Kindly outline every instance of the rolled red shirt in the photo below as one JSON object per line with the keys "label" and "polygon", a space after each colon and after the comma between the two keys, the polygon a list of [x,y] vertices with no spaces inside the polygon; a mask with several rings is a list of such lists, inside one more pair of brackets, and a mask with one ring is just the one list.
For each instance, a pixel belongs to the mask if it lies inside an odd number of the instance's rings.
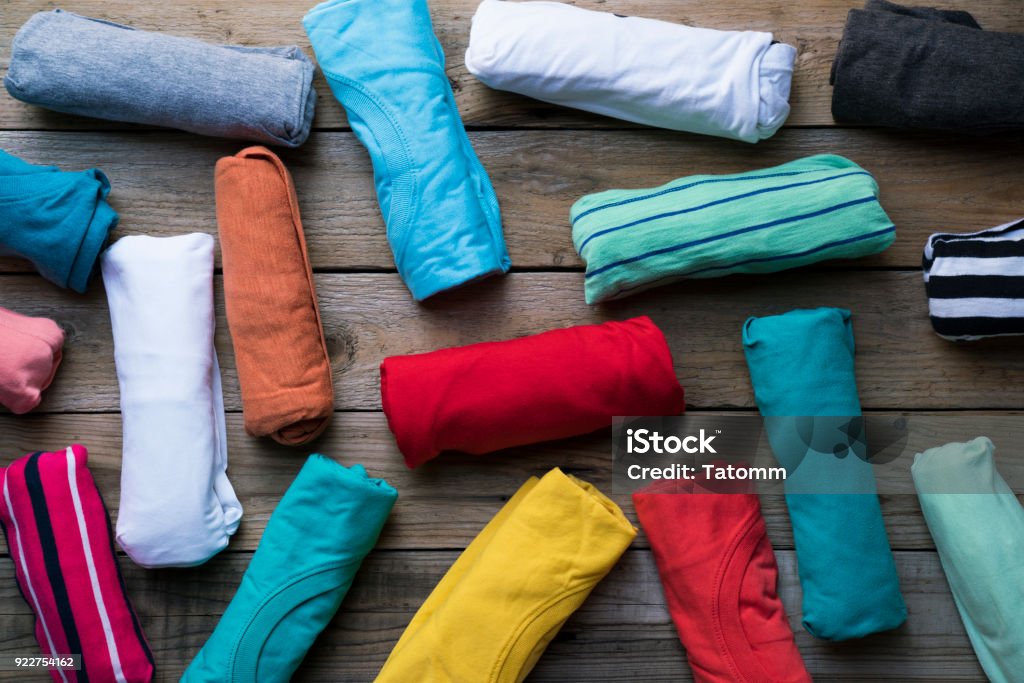
{"label": "rolled red shirt", "polygon": [[671,354],[664,335],[647,316],[624,321],[572,327],[501,342],[488,342],[418,354],[386,358],[381,365],[381,387],[384,412],[408,467],[414,468],[447,450],[480,455],[511,447],[588,433],[611,426],[613,416],[676,415],[685,410],[684,392],[675,375]]}
{"label": "rolled red shirt", "polygon": [[662,480],[632,495],[637,516],[649,540],[670,614],[684,648],[696,683],[733,683],[737,681],[770,681],[774,683],[808,683],[812,682],[799,652],[785,610],[777,592],[778,570],[756,493],[743,492],[748,482],[735,482],[737,486],[721,486],[722,482],[702,480],[674,481]]}

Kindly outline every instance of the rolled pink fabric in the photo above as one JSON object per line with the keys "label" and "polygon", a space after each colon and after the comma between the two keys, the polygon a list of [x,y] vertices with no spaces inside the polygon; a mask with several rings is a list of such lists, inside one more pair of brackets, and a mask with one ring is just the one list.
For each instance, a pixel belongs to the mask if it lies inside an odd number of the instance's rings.
{"label": "rolled pink fabric", "polygon": [[40,452],[24,456],[0,471],[0,521],[6,537],[19,588],[36,617],[35,634],[43,656],[54,657],[81,654],[81,670],[50,669],[53,680],[64,683],[144,683],[152,680],[154,668],[152,656],[124,587],[113,546],[109,517],[87,465],[87,450],[76,444],[60,452]]}
{"label": "rolled pink fabric", "polygon": [[50,319],[25,316],[0,307],[0,403],[16,414],[26,413],[36,407],[41,401],[42,393],[51,383],[61,361],[64,332]]}

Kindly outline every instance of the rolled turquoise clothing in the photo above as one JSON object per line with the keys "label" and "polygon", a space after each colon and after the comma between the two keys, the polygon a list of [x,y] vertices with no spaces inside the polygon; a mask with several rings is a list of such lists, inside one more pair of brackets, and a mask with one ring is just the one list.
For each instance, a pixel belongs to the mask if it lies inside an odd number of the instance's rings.
{"label": "rolled turquoise clothing", "polygon": [[370,154],[379,204],[387,226],[387,235],[399,273],[417,301],[437,293],[489,275],[506,272],[511,267],[502,232],[498,202],[492,186],[465,133],[444,66],[443,50],[434,35],[426,0],[330,0],[314,7],[302,20],[320,65],[333,93],[346,110],[352,130]]}
{"label": "rolled turquoise clothing", "polygon": [[883,251],[895,240],[895,227],[878,201],[878,185],[869,172],[848,159],[835,155],[816,155],[766,169],[728,175],[699,175],[684,177],[653,189],[611,190],[583,196],[570,209],[574,246],[586,264],[585,299],[590,304],[622,297],[684,278],[708,278],[740,273],[770,273],[830,259],[861,257]]}
{"label": "rolled turquoise clothing", "polygon": [[310,456],[270,517],[263,536],[236,593],[212,635],[185,672],[181,681],[188,683],[272,683],[289,681],[314,640],[335,614],[365,556],[371,551],[397,498],[397,491],[383,480],[370,478],[360,464],[347,468],[317,453]]}
{"label": "rolled turquoise clothing", "polygon": [[993,443],[985,436],[965,443],[952,443],[917,454],[912,467],[912,474],[919,496],[919,501],[963,623],[984,672],[992,683],[1019,683],[1024,675],[1024,512],[1016,496],[995,468]]}
{"label": "rolled turquoise clothing", "polygon": [[84,293],[91,277],[96,270],[97,260],[110,232],[118,223],[118,213],[105,201],[111,189],[107,178],[98,168],[75,172],[64,172],[56,167],[32,165],[0,149],[0,253],[18,256],[30,261],[42,276],[61,287]]}
{"label": "rolled turquoise clothing", "polygon": [[[765,419],[766,433],[775,456],[787,470],[786,501],[792,523],[799,575],[803,594],[803,625],[814,637],[835,641],[857,638],[899,627],[907,614],[875,487],[874,475],[862,441],[850,445],[853,451],[840,459],[831,451],[813,449],[795,432],[798,417],[850,418],[862,414],[854,375],[854,342],[849,311],[835,308],[818,308],[747,320],[743,329],[743,343],[758,408]],[[815,485],[856,493],[797,493],[793,491],[822,490]]]}

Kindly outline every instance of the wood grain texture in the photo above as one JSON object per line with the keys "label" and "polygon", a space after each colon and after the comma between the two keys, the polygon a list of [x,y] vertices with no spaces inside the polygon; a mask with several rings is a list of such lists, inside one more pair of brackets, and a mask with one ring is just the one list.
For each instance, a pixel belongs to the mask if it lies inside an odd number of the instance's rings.
{"label": "wood grain texture", "polygon": [[[807,271],[765,276],[701,280],[666,287],[603,306],[589,307],[583,302],[581,273],[518,273],[473,284],[418,306],[395,274],[322,274],[315,277],[334,375],[338,410],[380,410],[379,363],[384,357],[490,340],[508,339],[560,327],[648,314],[666,334],[691,408],[752,408],[753,399],[741,346],[740,328],[748,316],[780,313],[793,308],[826,305],[848,307],[854,312],[858,381],[863,407],[875,409],[1012,409],[1024,406],[1024,359],[1014,338],[961,346],[940,339],[932,332],[919,273],[836,271]],[[63,365],[39,409],[49,411],[117,411],[119,403],[108,311],[99,281],[87,296],[71,295],[33,275],[8,275],[0,279],[0,305],[28,314],[51,316],[64,328],[68,338]],[[241,409],[233,356],[222,301],[218,298],[217,345],[223,373],[227,409]]]}
{"label": "wood grain texture", "polygon": [[[233,553],[254,550],[277,503],[302,466],[307,451],[319,451],[344,464],[362,463],[373,476],[384,478],[399,490],[400,496],[378,545],[384,550],[464,548],[525,481],[558,466],[611,493],[611,443],[608,431],[477,457],[447,453],[415,470],[407,469],[381,412],[337,413],[327,433],[308,449],[288,449],[269,440],[246,436],[240,414],[228,415],[229,476],[245,511],[243,521],[228,550]],[[909,471],[914,453],[952,441],[964,441],[984,433],[997,445],[997,463],[1002,476],[1018,491],[1024,483],[1024,461],[1012,447],[1024,438],[1024,423],[1018,414],[942,412],[910,414],[911,437],[898,460],[875,469],[891,546],[898,549],[931,550],[935,547],[921,514]],[[89,450],[90,469],[115,521],[120,496],[121,422],[118,414],[0,416],[0,468],[25,452],[60,449],[72,443],[83,443]],[[778,550],[794,547],[787,512],[780,495],[762,495],[762,506],[770,536]],[[636,525],[633,506],[628,495],[614,495],[614,499]],[[641,532],[633,547],[646,548],[648,542]],[[0,536],[0,555],[7,551]]]}
{"label": "wood grain texture", "polygon": [[[816,681],[974,681],[983,680],[934,553],[897,552],[896,561],[911,618],[901,629],[841,645],[814,640],[800,627],[800,595],[793,552],[776,552],[781,574],[779,589],[806,665]],[[646,683],[693,680],[664,604],[656,569],[649,551],[630,550],[555,638],[529,679],[532,683],[577,680],[595,683],[620,683],[641,676]],[[456,557],[456,552],[374,552],[368,557],[339,613],[315,644],[294,681],[372,681],[413,614]],[[222,554],[200,569],[146,572],[122,560],[126,582],[159,665],[159,681],[175,681],[210,633],[235,590],[250,556]],[[0,559],[0,653],[34,652],[28,608],[15,591],[12,564]]]}
{"label": "wood grain texture", "polygon": [[[359,462],[400,489],[400,500],[345,603],[296,676],[299,681],[371,681],[420,603],[459,553],[525,480],[556,465],[608,489],[611,446],[606,432],[474,458],[450,453],[412,472],[404,466],[380,409],[377,367],[384,356],[515,337],[564,326],[649,314],[666,332],[691,410],[754,413],[739,331],[745,317],[821,305],[847,306],[854,312],[858,387],[866,410],[910,414],[916,435],[906,452],[986,433],[996,441],[1001,472],[1021,489],[1024,461],[1012,448],[1024,438],[1012,417],[1024,408],[1024,364],[1017,339],[954,346],[931,333],[919,270],[921,248],[932,231],[975,231],[1016,218],[1024,205],[1023,134],[981,138],[836,127],[831,118],[828,71],[848,11],[862,0],[733,0],[721,4],[685,0],[577,0],[578,6],[716,28],[767,30],[799,48],[788,126],[758,145],[649,129],[488,89],[466,71],[462,58],[477,0],[429,0],[435,28],[447,55],[447,71],[474,146],[496,187],[515,271],[417,306],[395,273],[365,151],[346,128],[345,116],[318,73],[316,131],[302,149],[279,152],[295,177],[335,374],[338,414],[315,448],[346,464]],[[651,187],[687,174],[751,171],[820,152],[846,155],[876,175],[883,205],[899,229],[896,243],[882,255],[777,275],[685,282],[597,308],[583,304],[581,263],[572,246],[567,212],[581,195],[610,188]],[[799,627],[800,594],[788,516],[781,496],[763,496],[761,505],[780,566],[780,591],[807,665],[816,681],[978,681],[984,678],[961,625],[909,479],[909,456],[878,474],[882,507],[911,617],[899,630],[839,646],[816,641]],[[213,171],[217,158],[237,152],[245,143],[58,114],[20,103],[0,92],[0,148],[31,161],[70,169],[101,167],[113,180],[112,202],[122,216],[116,235],[216,232]],[[229,549],[199,569],[146,571],[121,558],[125,577],[158,661],[159,681],[176,681],[226,607],[278,501],[303,463],[305,453],[244,435],[235,366],[217,277],[218,343],[228,407],[230,476],[246,512]],[[68,334],[64,364],[36,415],[0,415],[0,467],[25,452],[81,442],[89,447],[91,469],[115,518],[119,496],[121,428],[108,310],[100,282],[85,296],[72,295],[40,279],[23,261],[0,257],[0,306],[56,319]],[[622,561],[554,640],[529,681],[692,681],[668,614],[646,539],[641,533]],[[299,21],[314,0],[269,0],[139,3],[122,0],[77,0],[66,10],[213,42],[252,45],[298,44],[313,55]],[[37,653],[30,612],[18,593],[7,548],[0,540],[0,655]],[[0,75],[6,71],[14,32],[32,13],[58,6],[41,0],[0,0]],[[1024,32],[1024,4],[1010,0],[974,0],[968,9],[989,29]],[[0,681],[49,680],[0,672]],[[635,523],[629,498],[614,496]]]}
{"label": "wood grain texture", "polygon": [[[505,235],[514,268],[583,268],[570,238],[569,208],[582,195],[611,188],[646,188],[694,173],[731,173],[767,167],[809,155],[829,152],[847,156],[871,171],[879,182],[881,202],[897,227],[897,241],[883,254],[854,261],[831,262],[835,267],[919,268],[924,241],[932,232],[977,230],[1010,221],[1024,212],[1024,193],[1019,160],[1024,154],[1024,135],[991,139],[951,139],[939,135],[832,129],[828,130],[787,130],[756,147],[706,137],[680,136],[660,131],[503,131],[471,133],[472,141],[494,184],[501,203]],[[213,170],[217,159],[237,152],[243,144],[173,133],[0,133],[0,148],[38,164],[57,164],[69,171],[97,166],[110,176],[113,188],[111,201],[122,217],[114,237],[132,234],[173,235],[196,230],[216,234]],[[350,133],[318,133],[304,149],[280,153],[295,177],[312,264],[316,269],[395,270],[374,190],[368,156]],[[29,270],[26,262],[0,258],[0,271]]]}
{"label": "wood grain texture", "polygon": [[[864,5],[854,0],[811,0],[807,2],[736,0],[726,3],[667,0],[580,0],[572,4],[591,9],[640,16],[717,29],[773,31],[775,38],[797,46],[798,52],[788,125],[833,126],[830,110],[831,90],[828,80],[831,64],[849,9]],[[147,5],[144,12],[138,4],[124,0],[79,0],[66,8],[81,14],[132,25],[141,29],[163,31],[213,42],[252,45],[298,44],[312,57],[312,52],[300,22],[313,0],[254,0],[243,4],[224,0],[207,0],[200,5],[176,0]],[[476,126],[622,127],[624,122],[557,107],[516,95],[490,90],[466,71],[463,59],[469,36],[470,21],[478,0],[433,0],[430,4],[435,31],[446,52],[447,73],[466,124]],[[6,97],[0,99],[0,129],[68,129],[125,127],[100,121],[67,116],[41,110]],[[986,29],[1024,32],[1024,11],[1019,5],[1001,0],[972,0],[969,9]],[[0,20],[0,35],[7,37],[0,45],[0,71],[5,71],[10,58],[10,38],[33,13],[51,6],[34,0],[6,0]],[[344,114],[319,73],[314,84],[320,95],[314,125],[320,128],[345,126]]]}

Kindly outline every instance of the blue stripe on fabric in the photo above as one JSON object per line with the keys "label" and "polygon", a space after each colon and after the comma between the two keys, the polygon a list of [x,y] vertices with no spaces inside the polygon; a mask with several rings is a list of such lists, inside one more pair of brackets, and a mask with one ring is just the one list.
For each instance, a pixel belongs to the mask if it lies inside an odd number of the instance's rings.
{"label": "blue stripe on fabric", "polygon": [[816,184],[856,175],[871,175],[865,171],[856,171],[840,175],[775,187],[763,188],[742,194],[716,200],[697,206],[647,217],[625,224],[598,231],[588,236],[578,247],[578,251],[582,252],[583,248],[594,238],[616,231],[663,218],[685,214],[733,201],[771,192]]}
{"label": "blue stripe on fabric", "polygon": [[586,279],[600,274],[619,266],[640,261],[645,259],[728,238],[743,234],[819,216],[837,211],[846,208],[873,201],[877,202],[877,198],[873,196],[853,200],[805,214],[787,217],[764,223],[742,228],[718,235],[711,236],[688,242],[654,250],[608,264],[585,274]]}
{"label": "blue stripe on fabric", "polygon": [[680,274],[675,274],[647,282],[619,289],[608,298],[614,298],[624,293],[643,287],[656,287],[658,282],[665,280],[674,280],[692,277],[693,275],[710,271],[728,269],[759,262],[769,262],[810,255],[824,250],[881,236],[895,232],[895,225],[867,234],[827,243],[798,253],[766,257],[754,258],[726,265],[713,266]]}
{"label": "blue stripe on fabric", "polygon": [[747,175],[711,178],[694,182],[684,185],[668,188],[644,195],[634,197],[587,209],[572,219],[573,226],[579,220],[586,216],[599,211],[653,198],[705,184],[725,182],[732,182],[764,178],[785,177],[814,172],[819,172],[826,169],[809,169],[801,171],[782,172],[757,176]]}

